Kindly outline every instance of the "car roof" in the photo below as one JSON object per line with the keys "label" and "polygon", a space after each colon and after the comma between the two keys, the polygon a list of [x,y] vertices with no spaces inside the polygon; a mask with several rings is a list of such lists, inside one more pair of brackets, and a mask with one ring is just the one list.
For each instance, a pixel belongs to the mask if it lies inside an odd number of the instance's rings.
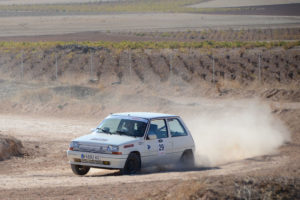
{"label": "car roof", "polygon": [[116,116],[127,116],[143,118],[148,119],[158,118],[173,117],[179,117],[175,115],[161,113],[145,112],[126,112],[124,113],[114,113],[111,115]]}

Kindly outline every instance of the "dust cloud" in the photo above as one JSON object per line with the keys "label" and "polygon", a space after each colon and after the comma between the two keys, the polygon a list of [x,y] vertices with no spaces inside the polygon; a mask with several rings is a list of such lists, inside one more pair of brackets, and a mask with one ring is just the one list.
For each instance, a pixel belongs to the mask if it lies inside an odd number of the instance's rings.
{"label": "dust cloud", "polygon": [[273,115],[270,106],[261,102],[258,100],[243,100],[239,101],[222,102],[222,105],[210,106],[213,108],[205,108],[205,107],[191,118],[186,118],[184,119],[192,133],[196,146],[196,164],[200,166],[214,166],[237,160],[258,156],[275,153],[279,146],[290,140],[290,135],[287,129],[283,123]]}

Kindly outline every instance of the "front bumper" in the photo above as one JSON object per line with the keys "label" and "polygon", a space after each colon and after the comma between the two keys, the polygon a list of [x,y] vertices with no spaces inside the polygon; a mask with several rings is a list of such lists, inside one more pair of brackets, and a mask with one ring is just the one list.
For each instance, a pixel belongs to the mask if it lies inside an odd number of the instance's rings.
{"label": "front bumper", "polygon": [[[119,155],[105,154],[89,153],[76,151],[72,151],[68,150],[67,152],[67,156],[70,164],[86,166],[94,167],[98,168],[113,169],[120,169],[124,168],[127,157],[127,155]],[[98,160],[90,160],[82,159],[82,155],[86,155],[85,154],[93,155],[99,157],[97,158],[101,158]]]}

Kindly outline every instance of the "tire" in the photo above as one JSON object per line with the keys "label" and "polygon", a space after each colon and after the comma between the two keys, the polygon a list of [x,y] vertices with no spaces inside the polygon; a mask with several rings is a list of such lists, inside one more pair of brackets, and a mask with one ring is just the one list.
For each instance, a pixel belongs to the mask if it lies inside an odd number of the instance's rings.
{"label": "tire", "polygon": [[139,155],[135,153],[130,153],[130,154],[127,159],[125,165],[123,169],[121,169],[121,173],[124,174],[135,174],[140,171],[141,167],[141,160]]}
{"label": "tire", "polygon": [[91,167],[86,166],[76,165],[71,164],[71,168],[74,174],[78,175],[82,175],[80,176],[87,174],[89,172],[90,168]]}
{"label": "tire", "polygon": [[180,162],[184,167],[192,168],[195,167],[195,161],[194,156],[192,150],[188,150],[184,151],[181,157]]}

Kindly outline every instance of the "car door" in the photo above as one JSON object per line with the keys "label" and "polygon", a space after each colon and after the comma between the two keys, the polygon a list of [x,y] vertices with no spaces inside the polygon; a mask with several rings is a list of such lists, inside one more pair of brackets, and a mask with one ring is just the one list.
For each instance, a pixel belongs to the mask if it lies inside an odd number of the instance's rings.
{"label": "car door", "polygon": [[144,150],[143,152],[144,156],[142,159],[142,163],[146,165],[159,164],[164,164],[169,161],[168,160],[169,157],[172,152],[172,144],[171,140],[169,136],[168,130],[165,119],[154,119],[150,121],[149,127],[146,138],[144,144]]}

